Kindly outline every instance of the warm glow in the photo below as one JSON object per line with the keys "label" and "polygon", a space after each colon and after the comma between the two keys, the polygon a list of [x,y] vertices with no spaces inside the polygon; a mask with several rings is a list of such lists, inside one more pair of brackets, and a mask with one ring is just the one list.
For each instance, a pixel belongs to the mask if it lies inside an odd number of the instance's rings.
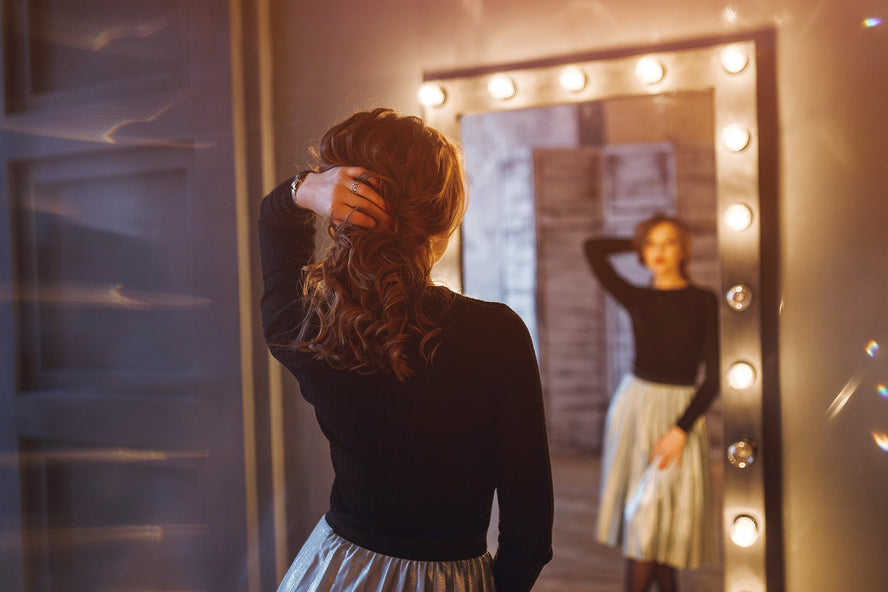
{"label": "warm glow", "polygon": [[743,362],[735,362],[729,369],[726,377],[728,385],[735,390],[740,390],[748,388],[755,382],[756,376],[755,369],[749,363]]}
{"label": "warm glow", "polygon": [[737,74],[743,71],[746,67],[749,61],[749,57],[747,53],[743,48],[736,46],[730,46],[721,51],[721,61],[723,66],[726,71],[732,74]]}
{"label": "warm glow", "polygon": [[568,66],[563,68],[559,76],[559,82],[563,89],[573,92],[577,92],[585,88],[587,79],[585,73],[579,66]]}
{"label": "warm glow", "polygon": [[734,520],[730,528],[730,536],[732,541],[740,547],[748,547],[755,543],[759,535],[757,522],[751,516],[745,515],[739,515]]}
{"label": "warm glow", "polygon": [[878,446],[884,451],[888,452],[888,434],[875,432],[871,432],[872,437]]}
{"label": "warm glow", "polygon": [[733,230],[739,232],[747,229],[751,224],[753,216],[751,209],[744,204],[739,203],[735,203],[726,208],[724,215],[724,219],[727,226]]}
{"label": "warm glow", "polygon": [[722,10],[721,17],[723,23],[727,25],[736,23],[738,15],[734,9],[729,6]]}
{"label": "warm glow", "polygon": [[737,152],[743,150],[749,144],[751,136],[749,130],[740,125],[732,124],[724,128],[721,135],[723,143],[732,151]]}
{"label": "warm glow", "polygon": [[488,81],[488,90],[492,98],[499,100],[506,100],[514,97],[517,91],[515,83],[512,78],[504,74],[496,74]]}
{"label": "warm glow", "polygon": [[442,105],[446,102],[446,94],[443,88],[436,83],[428,82],[421,85],[418,91],[418,97],[421,104],[426,107],[438,107]]}
{"label": "warm glow", "polygon": [[665,69],[663,65],[658,59],[651,57],[643,57],[637,63],[635,69],[635,75],[639,81],[646,85],[652,85],[661,81],[665,75]]}

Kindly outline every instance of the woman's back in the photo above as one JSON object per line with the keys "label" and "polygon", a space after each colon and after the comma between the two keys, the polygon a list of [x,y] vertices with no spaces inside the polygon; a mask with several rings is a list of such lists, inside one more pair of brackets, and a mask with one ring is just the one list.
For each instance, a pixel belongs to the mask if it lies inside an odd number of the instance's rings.
{"label": "woman's back", "polygon": [[[484,553],[493,491],[498,488],[510,510],[533,521],[539,507],[550,501],[551,483],[538,477],[549,473],[539,396],[539,379],[529,336],[521,320],[506,306],[445,293],[447,288],[430,288],[430,308],[442,314],[445,335],[433,364],[403,383],[390,374],[364,375],[334,368],[293,349],[278,356],[299,379],[304,397],[314,405],[320,426],[330,442],[332,460],[336,474],[328,522],[355,542],[394,556],[428,559],[440,558],[449,544],[468,556]],[[542,515],[536,530],[525,532],[522,546],[544,548],[549,546],[548,520]],[[529,482],[517,483],[514,469],[519,468]],[[538,541],[526,538],[531,531]]]}

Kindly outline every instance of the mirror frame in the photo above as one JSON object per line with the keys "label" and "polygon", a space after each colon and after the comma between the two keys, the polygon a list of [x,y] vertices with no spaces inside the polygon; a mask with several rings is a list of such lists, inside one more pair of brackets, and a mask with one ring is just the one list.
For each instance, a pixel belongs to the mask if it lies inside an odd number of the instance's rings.
{"label": "mirror frame", "polygon": [[[754,35],[750,38],[694,42],[656,48],[637,48],[605,52],[591,56],[567,57],[449,72],[427,73],[422,80],[443,90],[444,104],[424,107],[424,120],[459,144],[461,115],[595,101],[604,99],[706,90],[712,91],[714,101],[718,247],[720,255],[720,333],[723,419],[725,444],[746,440],[754,444],[756,461],[739,469],[724,456],[724,490],[722,507],[724,588],[726,592],[766,590],[766,512],[762,442],[763,377],[762,324],[763,302],[768,300],[762,280],[762,213],[759,172],[761,144],[759,131],[757,42]],[[461,285],[460,241],[457,234],[434,272],[445,284],[458,289]],[[758,528],[758,537],[750,546],[742,547],[731,540],[731,525],[740,516],[752,516]],[[644,57],[657,59],[665,69],[661,81],[646,85],[635,76],[637,62]],[[500,100],[491,97],[486,85],[495,74],[506,74],[515,82],[516,92],[511,98]],[[566,65],[583,69],[587,85],[580,91],[566,90],[559,85],[559,74]],[[756,371],[752,384],[738,388],[730,386],[727,375],[732,365],[745,361]],[[724,213],[734,204],[744,204],[752,214],[751,225],[740,231],[731,228]],[[749,141],[741,150],[732,150],[723,142],[722,130],[736,124],[749,131]],[[748,64],[738,73],[729,73],[721,61],[722,52],[730,47],[746,52]],[[739,283],[750,290],[753,298],[743,310],[729,305],[728,292]],[[773,224],[765,219],[766,230]]]}

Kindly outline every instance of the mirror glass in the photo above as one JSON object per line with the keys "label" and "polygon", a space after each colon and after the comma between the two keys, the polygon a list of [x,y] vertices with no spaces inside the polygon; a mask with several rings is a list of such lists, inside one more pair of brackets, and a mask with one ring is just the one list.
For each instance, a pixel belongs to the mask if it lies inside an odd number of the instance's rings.
{"label": "mirror glass", "polygon": [[[551,444],[556,503],[555,559],[543,570],[535,590],[622,590],[624,566],[620,551],[599,545],[594,538],[602,430],[609,401],[621,377],[632,368],[633,344],[628,316],[598,285],[586,262],[582,243],[591,236],[629,235],[636,222],[657,212],[674,214],[687,221],[693,233],[692,281],[723,295],[737,280],[757,290],[759,257],[754,44],[738,43],[669,52],[627,52],[626,56],[587,60],[547,60],[545,64],[425,77],[427,84],[440,85],[446,98],[442,105],[426,107],[425,119],[463,145],[471,200],[461,232],[435,271],[443,281],[470,296],[507,303],[527,322],[539,357]],[[703,569],[680,573],[681,590],[722,590],[733,558],[721,525],[738,500],[728,491],[737,478],[724,472],[724,434],[733,435],[732,417],[755,418],[760,409],[748,409],[753,398],[745,397],[743,414],[728,413],[739,405],[738,393],[724,389],[707,415],[722,562]],[[756,365],[760,355],[760,329],[753,315],[725,311],[721,311],[722,370],[738,355]],[[739,233],[724,226],[722,213],[733,203],[744,203],[753,214],[751,226]],[[631,254],[614,258],[618,270],[636,284],[647,284],[647,272]],[[486,85],[495,74],[507,74],[515,84],[515,95],[505,100],[492,98]],[[567,65],[585,74],[585,85],[571,91],[558,82]],[[758,474],[747,470],[741,503],[746,510],[759,502],[750,492]],[[721,141],[726,127],[749,133],[746,146],[728,145]],[[725,64],[726,49],[747,56],[741,69]],[[495,548],[495,519],[489,542]],[[745,420],[743,430],[755,424]]]}
{"label": "mirror glass", "polygon": [[[719,291],[719,261],[716,237],[716,187],[712,91],[702,90],[467,115],[460,119],[460,136],[465,156],[471,201],[462,229],[462,291],[471,297],[504,302],[520,314],[532,333],[539,361],[546,408],[557,499],[556,558],[543,572],[539,586],[563,587],[565,581],[602,588],[619,585],[623,569],[619,553],[596,544],[592,539],[598,497],[602,431],[610,399],[622,377],[632,369],[633,338],[628,314],[597,284],[585,260],[583,241],[593,236],[631,236],[635,223],[655,213],[676,215],[687,222],[694,238],[691,277],[696,285]],[[711,440],[713,485],[720,501],[722,432],[720,403],[716,401],[707,416]],[[721,564],[683,575],[685,589],[713,590],[721,587]],[[635,284],[648,285],[648,273],[632,253],[615,257],[615,267]]]}

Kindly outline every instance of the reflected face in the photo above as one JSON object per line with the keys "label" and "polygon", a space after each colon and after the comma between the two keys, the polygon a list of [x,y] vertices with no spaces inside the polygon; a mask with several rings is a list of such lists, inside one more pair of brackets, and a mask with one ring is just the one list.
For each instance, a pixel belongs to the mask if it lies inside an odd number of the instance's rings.
{"label": "reflected face", "polygon": [[656,275],[679,273],[680,265],[686,256],[681,244],[679,229],[669,222],[663,222],[653,227],[648,233],[642,248],[641,254],[645,265]]}

